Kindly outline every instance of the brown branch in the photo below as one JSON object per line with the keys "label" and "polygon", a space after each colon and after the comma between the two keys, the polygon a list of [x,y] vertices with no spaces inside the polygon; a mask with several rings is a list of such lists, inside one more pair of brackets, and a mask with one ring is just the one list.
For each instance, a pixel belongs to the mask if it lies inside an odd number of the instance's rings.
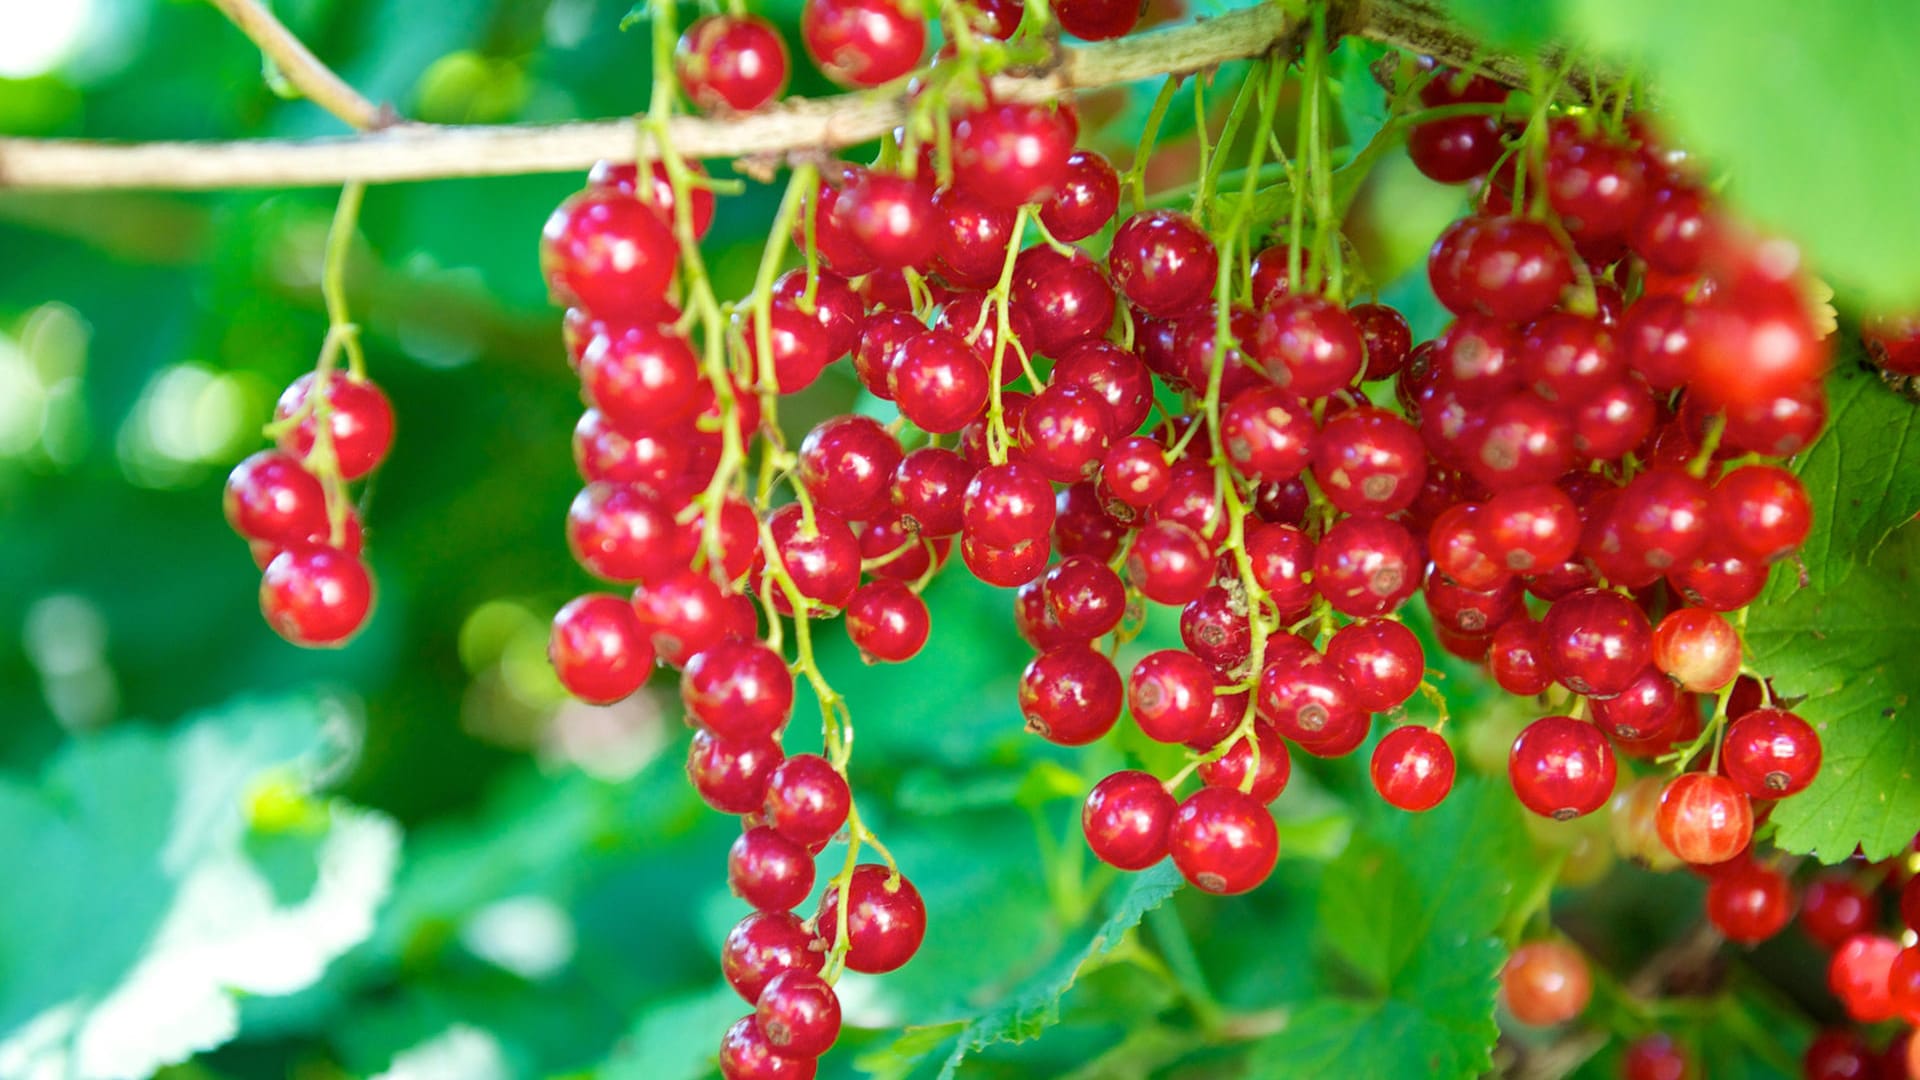
{"label": "brown branch", "polygon": [[[317,139],[138,143],[0,138],[0,188],[73,189],[131,188],[181,190],[331,186],[354,180],[383,183],[445,178],[583,171],[601,159],[630,160],[646,137],[629,118],[542,126],[440,126],[409,124],[356,136]],[[1037,101],[1166,74],[1186,74],[1260,55],[1285,42],[1294,24],[1280,4],[1268,3],[1195,24],[1062,50],[1057,64],[1029,75],[996,77],[994,91],[1004,99]],[[798,100],[739,118],[675,118],[667,133],[678,153],[691,158],[743,158],[842,148],[882,137],[906,119],[905,102],[862,94]],[[1481,69],[1512,82],[1524,82],[1524,63],[1511,58],[1471,56],[1475,50],[1421,0],[1346,0],[1337,9],[1335,25],[1348,32],[1462,63],[1477,57]],[[227,9],[251,0],[215,0]],[[339,82],[314,60],[311,67]],[[1585,75],[1569,81],[1584,87]]]}
{"label": "brown branch", "polygon": [[391,110],[376,105],[358,92],[315,56],[294,34],[257,0],[209,0],[270,59],[287,81],[309,99],[354,129],[365,131],[386,127],[397,119]]}

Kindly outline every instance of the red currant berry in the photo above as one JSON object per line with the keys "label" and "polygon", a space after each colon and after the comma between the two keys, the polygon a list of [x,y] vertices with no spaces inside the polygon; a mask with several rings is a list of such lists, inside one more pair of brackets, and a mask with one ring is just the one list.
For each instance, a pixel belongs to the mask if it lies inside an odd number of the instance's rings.
{"label": "red currant berry", "polygon": [[1780,799],[1804,790],[1818,773],[1822,759],[1822,744],[1813,727],[1795,714],[1781,709],[1756,709],[1736,718],[1727,729],[1721,757],[1727,775],[1753,799]]}
{"label": "red currant berry", "polygon": [[[367,474],[382,462],[392,445],[394,422],[391,405],[383,392],[367,379],[337,374],[329,379],[326,397],[329,409],[328,422],[333,451],[341,476],[350,482]],[[287,420],[303,409],[316,376],[310,372],[298,378],[281,396],[275,408],[276,420]],[[282,447],[305,460],[315,446],[318,419],[317,414],[309,414],[281,439]]]}
{"label": "red currant berry", "polygon": [[942,276],[954,286],[985,289],[997,282],[1003,267],[1008,246],[1013,240],[1014,211],[988,202],[968,192],[953,188],[943,188],[935,194],[934,245]]}
{"label": "red currant berry", "polygon": [[776,1054],[790,1060],[809,1062],[827,1052],[837,1040],[841,1025],[841,1006],[833,987],[818,975],[807,971],[788,971],[774,977],[763,990],[756,1004],[755,1023]]}
{"label": "red currant berry", "polygon": [[1314,565],[1314,545],[1300,529],[1287,525],[1261,523],[1247,530],[1244,537],[1244,547],[1255,581],[1266,593],[1283,617],[1306,610],[1317,591],[1308,577]]}
{"label": "red currant berry", "polygon": [[1113,444],[1102,460],[1099,473],[1102,494],[1108,494],[1131,509],[1143,509],[1156,503],[1164,496],[1171,481],[1172,471],[1165,458],[1165,451],[1152,439],[1142,436],[1130,436]]}
{"label": "red currant berry", "polygon": [[1314,585],[1336,611],[1356,618],[1384,615],[1395,610],[1419,589],[1422,558],[1414,538],[1397,522],[1381,518],[1347,518],[1337,523],[1321,540],[1315,551]]}
{"label": "red currant berry", "polygon": [[548,654],[562,685],[575,697],[593,704],[608,704],[625,698],[643,685],[653,666],[653,650],[631,605],[620,597],[597,593],[575,598],[554,616]]}
{"label": "red currant berry", "polygon": [[1651,659],[1652,635],[1646,616],[1634,602],[1616,593],[1595,589],[1577,593],[1554,603],[1543,621],[1549,664],[1559,682],[1576,693],[1604,696],[1621,692],[1645,668]]}
{"label": "red currant berry", "polygon": [[1858,933],[1844,940],[1835,951],[1829,963],[1828,986],[1852,1018],[1863,1024],[1881,1023],[1896,1015],[1889,984],[1892,965],[1901,951],[1901,945],[1892,938],[1870,933]]}
{"label": "red currant berry", "polygon": [[1107,40],[1123,36],[1133,29],[1143,10],[1140,5],[1130,0],[1062,0],[1056,4],[1054,13],[1063,29],[1081,39],[1091,41]]}
{"label": "red currant berry", "polygon": [[878,171],[867,171],[842,189],[834,207],[835,227],[861,245],[871,260],[881,269],[925,268],[933,256],[940,223],[932,186],[923,178],[911,178]]}
{"label": "red currant berry", "polygon": [[330,528],[324,492],[319,482],[290,454],[278,450],[257,452],[238,464],[227,479],[224,495],[224,512],[229,525],[245,539],[283,546],[307,542],[313,537],[328,535]]}
{"label": "red currant berry", "polygon": [[1779,466],[1753,465],[1731,470],[1715,482],[1708,500],[1708,518],[1712,533],[1751,557],[1770,563],[1783,557],[1803,543],[1811,527],[1811,504],[1801,480]]}
{"label": "red currant berry", "polygon": [[810,1059],[784,1057],[776,1053],[757,1024],[755,1016],[749,1015],[735,1022],[723,1037],[718,1057],[721,1080],[812,1080],[817,1074],[817,1063]]}
{"label": "red currant berry", "polygon": [[728,857],[728,879],[732,892],[760,911],[787,911],[801,904],[811,893],[815,875],[814,859],[805,846],[769,828],[761,826],[749,829],[733,842]]}
{"label": "red currant berry", "polygon": [[773,24],[755,15],[713,15],[697,19],[683,32],[675,52],[675,71],[684,90],[697,107],[707,112],[754,111],[779,98],[787,84],[790,66],[786,44]]}
{"label": "red currant berry", "polygon": [[1237,791],[1204,786],[1178,805],[1169,832],[1169,849],[1180,874],[1202,891],[1220,895],[1231,895],[1248,892],[1266,880],[1278,860],[1279,840],[1273,817],[1260,801]]}
{"label": "red currant berry", "polygon": [[632,325],[612,335],[595,336],[581,357],[580,372],[585,395],[616,429],[631,436],[672,427],[699,409],[699,389],[703,383],[698,361],[684,339],[664,329]]}
{"label": "red currant berry", "polygon": [[681,695],[690,717],[721,738],[745,742],[776,735],[791,715],[794,689],[792,677],[781,654],[759,641],[723,641],[689,659],[681,679]]}
{"label": "red currant berry", "polygon": [[982,468],[967,485],[963,502],[963,529],[967,537],[976,543],[1001,548],[1009,548],[1022,543],[1044,544],[1054,523],[1056,508],[1052,487],[1041,473],[1030,466],[1010,463]]}
{"label": "red currant berry", "polygon": [[1356,304],[1348,310],[1360,332],[1366,359],[1362,378],[1368,381],[1390,378],[1406,367],[1413,346],[1411,330],[1406,318],[1397,310],[1385,304]]}
{"label": "red currant berry", "polygon": [[903,662],[918,654],[930,635],[930,613],[924,600],[903,582],[882,579],[856,588],[846,606],[846,627],[848,635],[866,662]]}
{"label": "red currant berry", "polygon": [[1496,682],[1509,693],[1519,696],[1533,696],[1544,692],[1553,680],[1547,665],[1545,641],[1540,623],[1529,618],[1512,618],[1502,623],[1493,635],[1489,652],[1489,666]]}
{"label": "red currant berry", "polygon": [[[878,974],[896,970],[912,958],[926,935],[926,909],[918,892],[904,876],[881,865],[865,864],[856,867],[848,884],[846,967],[855,971]],[[836,885],[825,892],[815,923],[830,946],[839,939],[840,890]]]}
{"label": "red currant berry", "polygon": [[1053,385],[1076,386],[1095,393],[1109,408],[1112,420],[1110,430],[1117,436],[1135,431],[1146,418],[1153,403],[1153,374],[1136,355],[1109,341],[1081,341],[1065,350],[1056,362],[1051,377]]}
{"label": "red currant berry", "polygon": [[611,191],[583,191],[568,198],[550,216],[543,229],[540,253],[541,270],[555,299],[564,304],[579,304],[597,316],[641,320],[662,312],[679,253],[677,240],[651,207],[640,201]]}
{"label": "red currant berry", "polygon": [[1554,306],[1573,279],[1570,261],[1548,227],[1538,222],[1509,217],[1483,220],[1471,238],[1470,245],[1461,255],[1459,286],[1466,301],[1475,309],[1508,322],[1521,323],[1537,318]]}
{"label": "red currant berry", "polygon": [[1292,479],[1312,462],[1315,430],[1311,413],[1293,393],[1271,386],[1244,391],[1228,404],[1221,418],[1221,442],[1234,469],[1246,477],[1268,481]]}
{"label": "red currant berry", "polygon": [[780,973],[791,970],[819,972],[824,964],[825,950],[798,917],[787,911],[756,911],[745,918],[730,931],[722,948],[722,969],[728,982],[746,1001],[756,1002],[767,983]]}
{"label": "red currant berry", "polygon": [[1449,508],[1435,520],[1429,532],[1428,543],[1435,569],[1464,588],[1482,591],[1498,587],[1510,578],[1505,555],[1496,552],[1493,542],[1490,516],[1485,506],[1474,503],[1461,503]]}
{"label": "red currant berry", "polygon": [[816,506],[859,521],[888,506],[890,486],[903,457],[898,440],[880,422],[864,416],[840,416],[823,422],[810,431],[799,448],[797,475]]}
{"label": "red currant berry", "polygon": [[1440,183],[1461,184],[1484,175],[1494,166],[1504,151],[1499,123],[1493,117],[1468,115],[1445,118],[1414,125],[1408,133],[1407,154],[1422,174]]}
{"label": "red currant berry", "polygon": [[1820,1033],[1810,1044],[1803,1057],[1803,1076],[1808,1080],[1874,1080],[1879,1075],[1873,1052],[1858,1034],[1850,1030],[1833,1030]]}
{"label": "red currant berry", "polygon": [[1726,620],[1716,613],[1699,608],[1681,608],[1668,614],[1653,631],[1652,655],[1655,665],[1686,689],[1701,693],[1717,691],[1732,681],[1739,673],[1742,651],[1738,634]]}
{"label": "red currant berry", "polygon": [[[636,199],[643,197],[637,166],[633,163],[601,160],[592,167],[587,178],[588,189],[612,191]],[[677,226],[676,196],[670,175],[663,162],[655,161],[649,171],[649,181],[644,197],[649,199],[656,216],[672,230]],[[715,203],[713,191],[696,185],[691,192],[691,224],[696,239],[704,237],[712,223]],[[687,161],[684,165],[697,183],[708,175],[698,161]],[[678,315],[669,308],[660,313]]]}
{"label": "red currant berry", "polygon": [[1384,712],[1407,701],[1417,689],[1425,674],[1425,658],[1417,636],[1401,623],[1384,619],[1369,619],[1355,622],[1341,628],[1328,641],[1325,654],[1353,690],[1357,703],[1369,712]]}
{"label": "red currant berry", "polygon": [[1348,514],[1364,516],[1392,514],[1411,506],[1426,476],[1427,455],[1418,431],[1403,419],[1379,408],[1364,407],[1345,411],[1328,421],[1313,441],[1313,473],[1322,490],[1336,508]]}
{"label": "red currant berry", "polygon": [[1392,730],[1375,746],[1370,768],[1374,786],[1384,800],[1402,810],[1417,812],[1429,810],[1443,801],[1452,788],[1455,775],[1454,756],[1445,739],[1431,729],[1416,725],[1407,725]]}
{"label": "red currant berry", "polygon": [[1791,886],[1784,874],[1773,868],[1750,862],[1736,864],[1713,875],[1709,881],[1705,904],[1708,917],[1717,929],[1731,940],[1750,945],[1770,938],[1783,929],[1793,914],[1793,896]]}
{"label": "red currant berry", "polygon": [[1365,363],[1365,347],[1357,323],[1344,308],[1319,296],[1296,294],[1277,299],[1261,313],[1250,347],[1253,355],[1278,385],[1307,400],[1324,397],[1355,382]]}
{"label": "red currant berry", "polygon": [[1127,577],[1148,600],[1167,605],[1183,605],[1199,597],[1213,578],[1214,560],[1206,541],[1194,530],[1176,521],[1167,520],[1150,523],[1137,533],[1126,562]]}
{"label": "red currant berry", "polygon": [[1056,625],[1075,640],[1084,641],[1103,636],[1118,627],[1125,610],[1125,587],[1118,575],[1105,562],[1091,556],[1075,555],[1052,567],[1043,578],[1043,592]]}
{"label": "red currant berry", "polygon": [[1559,311],[1546,313],[1529,326],[1520,351],[1521,367],[1529,386],[1544,400],[1575,406],[1607,388],[1627,374],[1616,350],[1612,331],[1593,318]]}
{"label": "red currant berry", "polygon": [[1836,875],[1819,876],[1807,884],[1803,892],[1800,926],[1814,942],[1829,950],[1836,949],[1851,936],[1866,932],[1876,921],[1878,913],[1869,896],[1847,879]]}
{"label": "red currant berry", "polygon": [[703,729],[695,732],[689,750],[687,770],[690,779],[704,801],[717,810],[728,813],[745,814],[759,810],[763,804],[768,781],[773,771],[784,758],[779,746],[769,737],[735,740],[725,739]]}
{"label": "red currant berry", "polygon": [[1655,822],[1664,846],[1683,861],[1697,865],[1710,865],[1727,862],[1745,850],[1751,840],[1753,819],[1750,801],[1734,782],[1722,776],[1704,773],[1684,773],[1670,781],[1663,790]]}
{"label": "red currant berry", "polygon": [[888,378],[889,389],[903,416],[926,432],[943,434],[958,431],[984,409],[990,392],[988,369],[961,338],[942,331],[926,331],[907,339],[896,348]]}
{"label": "red currant berry", "polygon": [[1571,1020],[1584,1010],[1591,997],[1591,975],[1586,959],[1571,946],[1555,941],[1537,941],[1522,945],[1515,950],[1500,973],[1501,998],[1510,1013],[1523,1024],[1538,1027],[1551,1026]]}
{"label": "red currant berry", "polygon": [[998,587],[1013,588],[1035,580],[1044,572],[1049,554],[1048,545],[1043,541],[1023,541],[1011,547],[1002,548],[978,542],[970,536],[963,536],[961,546],[963,561],[979,580]]}
{"label": "red currant berry", "polygon": [[1571,426],[1564,411],[1525,391],[1499,400],[1486,412],[1483,424],[1466,432],[1468,454],[1465,464],[1473,477],[1495,491],[1516,487],[1553,482],[1570,468],[1573,462],[1573,440]]}
{"label": "red currant berry", "polygon": [[366,623],[373,601],[372,581],[359,557],[327,546],[298,544],[287,547],[266,566],[259,592],[260,608],[270,626],[288,642],[305,647],[335,647],[345,645]]}
{"label": "red currant berry", "polygon": [[1316,756],[1339,756],[1357,747],[1367,733],[1370,716],[1358,701],[1354,690],[1333,664],[1309,648],[1289,650],[1277,656],[1270,647],[1267,665],[1261,673],[1257,702],[1258,714],[1273,724],[1279,733]]}
{"label": "red currant berry", "polygon": [[1605,736],[1593,725],[1565,716],[1547,716],[1528,725],[1515,740],[1509,757],[1509,777],[1516,794],[1525,807],[1537,814],[1563,821],[1588,814],[1607,803],[1617,774],[1615,758]]}
{"label": "red currant berry", "polygon": [[1657,668],[1649,665],[1620,692],[1610,697],[1591,699],[1593,722],[1622,743],[1647,743],[1669,735],[1680,720],[1678,711],[1682,706],[1682,697],[1672,681]]}
{"label": "red currant berry", "polygon": [[1215,283],[1219,256],[1210,237],[1189,216],[1173,211],[1146,211],[1128,218],[1118,229],[1109,250],[1109,265],[1114,281],[1132,305],[1149,315],[1165,318],[1177,316],[1207,297]]}
{"label": "red currant berry", "polygon": [[926,47],[926,23],[917,12],[909,12],[893,0],[807,0],[801,11],[801,35],[807,53],[827,77],[844,86],[862,88],[879,86],[909,73],[918,65]]}
{"label": "red currant berry", "polygon": [[1049,480],[1068,484],[1094,474],[1111,438],[1111,412],[1104,400],[1095,393],[1074,385],[1053,385],[1042,390],[1029,401],[1019,423],[1019,438],[1029,463]]}
{"label": "red currant berry", "polygon": [[1131,713],[1144,734],[1159,742],[1174,744],[1189,743],[1205,731],[1214,706],[1214,676],[1207,664],[1190,653],[1177,650],[1162,650],[1148,655],[1134,666],[1128,680],[1127,699]]}
{"label": "red currant berry", "polygon": [[1121,680],[1111,660],[1085,645],[1067,645],[1036,657],[1027,665],[1019,689],[1019,704],[1029,730],[1056,744],[1070,746],[1087,745],[1109,732],[1118,718],[1124,694]]}
{"label": "red currant berry", "polygon": [[[842,517],[823,508],[816,509],[810,519],[800,504],[790,504],[777,509],[767,520],[767,527],[782,568],[800,596],[828,612],[843,609],[860,581],[862,557],[859,540]],[[775,607],[784,614],[791,614],[791,599],[778,583],[772,590]],[[753,571],[756,582],[765,571],[765,551],[757,552]]]}
{"label": "red currant berry", "polygon": [[1147,773],[1129,770],[1113,773],[1096,784],[1085,799],[1082,816],[1083,831],[1092,852],[1102,861],[1121,870],[1142,870],[1157,863],[1168,854],[1168,833],[1176,812],[1176,802],[1158,780]]}
{"label": "red currant berry", "polygon": [[1070,176],[1069,162],[1078,136],[1078,117],[1072,108],[1057,104],[1000,103],[965,112],[954,120],[951,136],[954,185],[989,204],[1007,209],[1048,200]]}
{"label": "red currant berry", "polygon": [[906,454],[895,469],[891,481],[891,500],[895,509],[911,522],[910,527],[921,535],[933,537],[951,536],[962,529],[964,492],[978,470],[953,451],[937,447],[923,447]]}
{"label": "red currant berry", "polygon": [[826,758],[814,754],[802,754],[789,757],[774,769],[769,779],[763,810],[767,825],[782,836],[810,849],[831,839],[846,822],[851,806],[851,795],[845,779]]}
{"label": "red currant berry", "polygon": [[[1078,241],[1094,234],[1111,221],[1117,212],[1119,200],[1119,181],[1117,172],[1104,156],[1093,150],[1075,150],[1067,160],[1065,174],[1052,195],[1040,209],[1041,222],[1056,239],[1068,242]],[[1065,12],[1057,8],[1056,13],[1065,25]],[[1069,32],[1079,33],[1069,26]]]}

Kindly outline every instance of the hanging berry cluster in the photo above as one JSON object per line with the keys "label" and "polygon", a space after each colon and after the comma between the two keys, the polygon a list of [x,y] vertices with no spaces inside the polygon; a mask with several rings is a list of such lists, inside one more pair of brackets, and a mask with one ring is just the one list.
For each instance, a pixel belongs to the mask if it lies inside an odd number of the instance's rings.
{"label": "hanging berry cluster", "polygon": [[[386,457],[393,441],[394,417],[388,398],[368,377],[356,327],[347,320],[341,276],[364,188],[351,184],[343,192],[327,243],[326,301],[331,324],[315,370],[298,378],[281,395],[266,433],[279,449],[260,451],[241,462],[228,477],[223,495],[227,522],[247,543],[263,574],[259,597],[262,613],[272,628],[290,643],[308,647],[334,647],[346,643],[364,626],[373,605],[373,584],[363,558],[363,530],[347,486],[370,475]],[[349,366],[341,372],[338,362],[344,352]]]}
{"label": "hanging berry cluster", "polygon": [[[1743,661],[1744,609],[1811,527],[1807,491],[1780,464],[1820,433],[1828,349],[1795,250],[1734,223],[1687,160],[1624,106],[1560,111],[1545,80],[1523,99],[1487,80],[1408,61],[1398,71],[1389,122],[1420,171],[1472,191],[1471,211],[1435,240],[1426,269],[1451,323],[1426,342],[1350,268],[1330,161],[1324,11],[1313,9],[1303,50],[1294,154],[1271,138],[1288,64],[1255,62],[1214,145],[1199,92],[1200,175],[1184,211],[1146,189],[1143,171],[1177,80],[1166,85],[1126,174],[1080,140],[1073,106],[995,99],[987,75],[1051,53],[1049,17],[1082,38],[1126,34],[1134,4],[951,7],[942,63],[923,67],[928,24],[890,0],[808,0],[800,27],[807,57],[848,88],[904,84],[912,115],[871,165],[797,157],[750,295],[716,297],[698,248],[729,182],[680,157],[665,134],[680,95],[719,117],[768,107],[785,92],[790,56],[776,28],[747,13],[703,16],[677,37],[669,4],[652,12],[657,84],[634,164],[602,163],[546,223],[540,257],[587,406],[572,443],[584,487],[567,513],[566,542],[587,572],[634,592],[581,595],[555,616],[550,654],[562,684],[583,701],[609,704],[637,691],[659,663],[676,669],[693,736],[686,770],[703,800],[743,821],[727,862],[732,888],[755,909],[726,938],[722,968],[752,1011],[724,1035],[720,1068],[729,1079],[809,1076],[840,1030],[839,974],[893,971],[914,956],[927,927],[921,898],[865,822],[847,780],[853,719],[813,659],[814,621],[836,615],[869,662],[910,660],[932,631],[923,591],[957,549],[969,573],[1012,592],[1013,625],[1035,652],[1017,692],[1028,730],[1062,746],[1099,741],[1127,714],[1147,738],[1190,751],[1174,776],[1124,769],[1093,785],[1081,818],[1093,854],[1127,871],[1168,859],[1199,890],[1241,894],[1269,878],[1279,853],[1271,804],[1288,785],[1293,752],[1332,758],[1356,752],[1385,716],[1370,772],[1381,798],[1409,812],[1438,806],[1455,781],[1445,707],[1403,605],[1420,594],[1440,645],[1542,708],[1509,750],[1511,788],[1533,813],[1566,821],[1614,798],[1621,753],[1662,769],[1622,791],[1614,820],[1625,848],[1650,863],[1713,868],[1707,913],[1729,937],[1750,942],[1779,931],[1792,911],[1784,868],[1751,850],[1755,820],[1814,779],[1820,739]],[[369,591],[343,489],[384,454],[392,422],[345,332],[282,404],[283,450],[250,458],[229,485],[229,515],[268,565],[262,606],[292,641],[343,641],[364,619]],[[1920,1016],[1920,959],[1866,928],[1835,939],[1835,990],[1863,1021],[1894,997]],[[1504,979],[1509,1010],[1524,1023],[1558,1023],[1586,1005],[1584,959],[1561,942],[1535,941],[1516,953]],[[787,446],[778,406],[841,361],[899,420],[840,415]],[[1177,609],[1182,646],[1117,664],[1150,604]],[[799,675],[821,705],[824,753],[784,753]],[[849,845],[810,918],[795,913],[816,893],[816,858],[835,837]],[[1272,168],[1283,174],[1280,220],[1255,220]],[[1440,705],[1434,727],[1403,722],[1417,693]],[[1238,180],[1221,165],[1249,131]],[[337,345],[354,361],[344,378],[330,368]]]}

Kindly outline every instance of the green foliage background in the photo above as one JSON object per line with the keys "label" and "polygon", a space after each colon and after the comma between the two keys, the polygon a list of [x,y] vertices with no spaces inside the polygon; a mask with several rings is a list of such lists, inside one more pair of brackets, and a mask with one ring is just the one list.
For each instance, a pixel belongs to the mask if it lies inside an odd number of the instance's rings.
{"label": "green foliage background", "polygon": [[[532,254],[540,222],[577,176],[421,183],[369,194],[350,288],[402,431],[364,509],[381,604],[368,632],[341,653],[303,653],[278,641],[256,616],[256,571],[218,513],[220,479],[251,449],[280,387],[311,365],[325,326],[314,286],[331,193],[0,195],[0,833],[17,878],[0,896],[0,1076],[72,1057],[83,1073],[199,1077],[416,1075],[435,1062],[461,1076],[703,1077],[722,1029],[745,1009],[717,977],[716,947],[742,909],[723,886],[730,823],[699,806],[679,772],[684,740],[670,678],[610,714],[563,708],[544,666],[545,617],[588,581],[568,561],[559,526],[576,484],[566,445],[579,405]],[[934,587],[935,641],[900,669],[865,668],[830,626],[822,662],[858,718],[855,784],[933,913],[927,948],[900,974],[846,983],[851,1029],[825,1075],[1016,1077],[1473,1075],[1495,1067],[1494,975],[1512,942],[1555,921],[1621,974],[1685,933],[1699,909],[1700,883],[1609,864],[1603,827],[1527,824],[1497,774],[1521,713],[1462,665],[1441,660],[1463,758],[1489,772],[1423,818],[1385,812],[1366,787],[1362,761],[1302,762],[1279,805],[1285,855],[1273,886],[1230,902],[1180,892],[1166,867],[1130,878],[1096,868],[1077,836],[1077,797],[1103,772],[1165,751],[1136,738],[1070,754],[1021,733],[1012,689],[1025,658],[1001,595],[953,572]],[[1846,306],[1920,299],[1914,82],[1894,0],[1839,6],[1766,1],[1461,3],[1461,18],[1508,45],[1571,34],[1643,63],[1676,132],[1731,175],[1728,198],[1803,242]],[[1756,656],[1825,728],[1829,773],[1774,818],[1784,847],[1829,859],[1895,851],[1920,823],[1920,727],[1911,716],[1915,533],[1895,531],[1920,508],[1920,452],[1911,407],[1853,368],[1847,352],[1833,390],[1835,435],[1800,462],[1822,510],[1804,581],[1783,571],[1750,626]],[[420,119],[501,123],[621,115],[643,106],[649,79],[644,35],[616,31],[625,5],[608,1],[284,0],[277,12],[354,85]],[[0,82],[0,132],[137,139],[303,135],[336,130],[319,110],[275,95],[256,52],[207,5],[169,0],[98,0],[88,37],[62,67]],[[1737,960],[1713,994],[1673,1006],[1634,1004],[1606,974],[1589,1020],[1615,1036],[1667,1029],[1735,1075],[1778,1075],[1830,1009],[1810,947],[1787,937]],[[1355,225],[1370,276],[1428,332],[1438,316],[1417,267],[1427,241],[1461,204],[1391,155],[1358,196]],[[721,216],[707,247],[723,295],[744,292],[775,197],[753,184]],[[1378,131],[1384,105],[1364,66],[1377,52],[1352,43],[1342,51],[1339,106],[1353,144]],[[1091,141],[1123,160],[1157,88],[1144,85],[1089,104]],[[782,413],[793,429],[860,404],[844,370]],[[1164,619],[1135,648],[1174,640]],[[795,4],[766,9],[792,31]],[[826,91],[803,69],[796,92]]]}

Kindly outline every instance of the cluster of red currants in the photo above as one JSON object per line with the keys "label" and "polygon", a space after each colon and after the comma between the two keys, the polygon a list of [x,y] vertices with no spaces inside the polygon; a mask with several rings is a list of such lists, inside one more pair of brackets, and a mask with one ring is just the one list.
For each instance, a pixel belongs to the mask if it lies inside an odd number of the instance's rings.
{"label": "cluster of red currants", "polygon": [[357,373],[337,372],[324,363],[321,370],[301,376],[280,396],[269,432],[275,434],[280,448],[257,452],[235,467],[224,486],[224,512],[229,525],[248,542],[256,563],[263,569],[259,606],[268,623],[287,641],[304,647],[335,647],[345,644],[363,627],[372,609],[373,584],[363,559],[363,532],[357,511],[348,500],[345,485],[369,475],[384,459],[392,446],[394,420],[389,400],[376,385]]}
{"label": "cluster of red currants", "polygon": [[[1822,870],[1797,890],[1784,871],[1749,861],[1702,869],[1709,876],[1708,913],[1715,927],[1732,940],[1751,945],[1783,931],[1798,907],[1800,932],[1829,954],[1828,986],[1832,996],[1859,1028],[1832,1027],[1818,1034],[1804,1053],[1803,1074],[1809,1080],[1867,1080],[1904,1078],[1919,1072],[1914,1028],[1920,1025],[1920,946],[1901,946],[1899,934],[1920,934],[1920,876],[1902,876],[1904,856],[1920,850],[1920,836],[1912,849],[1886,864]],[[1532,1027],[1567,1023],[1584,1011],[1591,998],[1593,978],[1585,956],[1569,942],[1547,938],[1518,947],[1501,972],[1501,1000],[1514,1020]],[[1683,1048],[1667,1035],[1655,1034],[1636,1039],[1622,1056],[1621,1071],[1626,1080],[1679,1080],[1699,1074]],[[1891,1020],[1908,1026],[1875,1050],[1869,1029]],[[1891,930],[1882,924],[1883,907],[1895,910]]]}

